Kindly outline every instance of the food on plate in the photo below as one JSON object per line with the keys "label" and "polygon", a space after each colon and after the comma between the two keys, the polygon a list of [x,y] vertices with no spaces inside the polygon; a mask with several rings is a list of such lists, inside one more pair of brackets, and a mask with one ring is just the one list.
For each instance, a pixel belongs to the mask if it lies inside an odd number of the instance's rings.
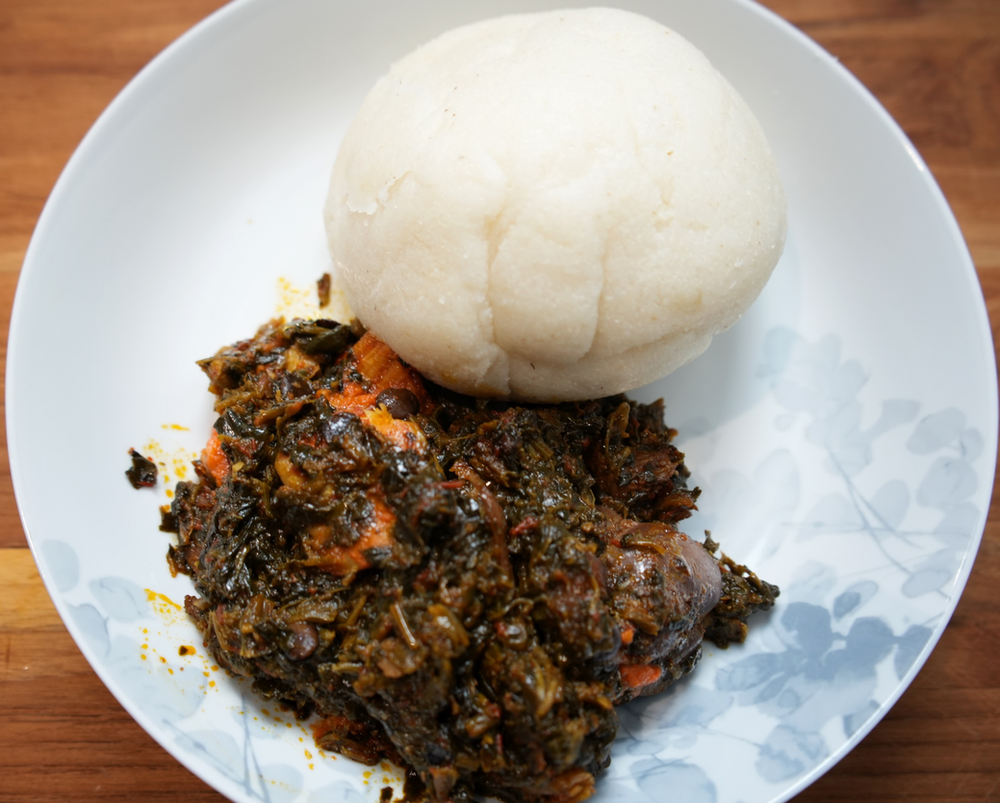
{"label": "food on plate", "polygon": [[591,795],[617,729],[616,705],[663,689],[695,667],[704,637],[723,645],[744,639],[748,615],[771,607],[779,590],[676,529],[698,498],[659,404],[640,405],[620,396],[554,405],[531,405],[466,397],[426,381],[371,332],[326,320],[277,322],[201,362],[220,415],[196,468],[197,481],[179,483],[162,527],[179,535],[168,556],[173,570],[192,576],[197,593],[184,602],[218,663],[304,715],[315,711],[317,744],[369,764],[388,758],[410,768],[427,799],[441,803],[491,794],[507,801],[573,802]]}
{"label": "food on plate", "polygon": [[501,17],[450,31],[401,59],[372,88],[340,146],[330,184],[325,215],[330,251],[353,313],[406,361],[436,383],[473,395],[539,401],[595,398],[632,389],[669,373],[704,351],[714,335],[733,324],[761,292],[782,251],[786,225],[785,200],[775,161],[760,126],[734,88],[680,35],[651,20],[622,10],[591,8]]}
{"label": "food on plate", "polygon": [[322,309],[328,306],[330,301],[330,293],[332,283],[330,273],[324,273],[317,282],[317,290],[319,306]]}
{"label": "food on plate", "polygon": [[157,481],[158,473],[157,465],[134,449],[130,449],[131,465],[125,472],[127,478],[132,486],[137,489],[144,487],[154,487]]}

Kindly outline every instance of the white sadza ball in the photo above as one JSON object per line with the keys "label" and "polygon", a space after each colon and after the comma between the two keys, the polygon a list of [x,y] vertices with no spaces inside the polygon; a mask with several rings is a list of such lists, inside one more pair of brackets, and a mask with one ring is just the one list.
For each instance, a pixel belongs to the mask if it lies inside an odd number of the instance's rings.
{"label": "white sadza ball", "polygon": [[325,215],[331,254],[351,307],[364,324],[430,379],[455,390],[477,395],[543,401],[591,398],[629,390],[669,373],[703,352],[715,334],[731,326],[758,296],[782,252],[786,228],[785,201],[775,162],[759,124],[735,90],[688,41],[655,21],[619,10],[593,8],[498,18],[450,31],[403,58],[370,91],[342,144],[335,163]]}

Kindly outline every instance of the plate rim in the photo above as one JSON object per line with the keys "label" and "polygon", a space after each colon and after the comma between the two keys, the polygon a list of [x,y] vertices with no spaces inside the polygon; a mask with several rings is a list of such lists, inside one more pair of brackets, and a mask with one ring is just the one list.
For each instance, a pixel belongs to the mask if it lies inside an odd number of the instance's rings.
{"label": "plate rim", "polygon": [[[261,7],[282,6],[280,0],[233,0],[204,17],[158,53],[131,78],[94,121],[65,164],[44,205],[34,229],[20,269],[9,325],[5,395],[8,460],[16,505],[29,548],[44,585],[62,621],[94,672],[132,719],[171,756],[206,784],[232,799],[238,799],[240,786],[202,761],[180,750],[140,707],[136,706],[104,667],[78,629],[31,532],[22,503],[21,451],[16,426],[18,403],[11,397],[12,376],[19,371],[26,288],[39,272],[36,255],[46,237],[57,208],[91,152],[117,120],[121,109],[156,75],[169,68],[206,37],[226,35],[226,26]],[[821,60],[860,97],[913,162],[934,201],[937,217],[944,224],[958,259],[949,268],[949,274],[958,271],[972,295],[978,339],[989,347],[985,350],[989,385],[994,390],[988,394],[990,438],[985,440],[988,452],[982,478],[988,479],[991,497],[996,477],[998,407],[996,349],[981,283],[961,228],[937,180],[906,133],[877,98],[846,66],[809,36],[779,14],[753,0],[717,0],[753,12]],[[871,716],[831,754],[772,799],[771,803],[784,803],[808,787],[838,763],[868,735],[905,693],[939,642],[965,590],[989,520],[990,505],[986,504],[979,516],[939,622],[913,664]]]}

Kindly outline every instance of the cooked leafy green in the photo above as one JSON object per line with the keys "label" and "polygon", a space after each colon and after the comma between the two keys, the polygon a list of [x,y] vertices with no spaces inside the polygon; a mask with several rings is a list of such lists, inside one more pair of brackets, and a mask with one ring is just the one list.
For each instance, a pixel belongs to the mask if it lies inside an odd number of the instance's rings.
{"label": "cooked leafy green", "polygon": [[317,743],[368,764],[386,758],[407,766],[432,801],[463,801],[490,794],[505,800],[571,803],[591,795],[617,729],[616,704],[657,692],[692,669],[706,633],[720,643],[743,639],[749,614],[771,606],[778,591],[725,557],[719,559],[675,528],[693,510],[698,492],[687,487],[688,472],[664,422],[662,404],[638,405],[620,397],[554,405],[522,405],[464,397],[426,382],[372,335],[334,321],[272,321],[255,335],[202,361],[220,415],[191,482],[181,482],[162,526],[180,536],[167,555],[174,570],[192,575],[198,593],[185,604],[219,663],[302,714],[318,713]]}

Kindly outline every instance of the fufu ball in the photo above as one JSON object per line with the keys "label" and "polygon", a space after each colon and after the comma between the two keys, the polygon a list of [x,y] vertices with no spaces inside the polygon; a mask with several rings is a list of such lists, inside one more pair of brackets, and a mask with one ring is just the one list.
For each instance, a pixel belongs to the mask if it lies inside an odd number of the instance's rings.
{"label": "fufu ball", "polygon": [[692,44],[656,21],[622,10],[591,8],[501,17],[449,31],[398,61],[371,89],[339,148],[324,212],[330,252],[349,305],[361,322],[428,378],[457,391],[482,396],[544,402],[600,397],[632,389],[667,374],[701,354],[715,335],[733,324],[761,292],[782,252],[786,228],[785,200],[775,161],[759,124],[741,97]]}

